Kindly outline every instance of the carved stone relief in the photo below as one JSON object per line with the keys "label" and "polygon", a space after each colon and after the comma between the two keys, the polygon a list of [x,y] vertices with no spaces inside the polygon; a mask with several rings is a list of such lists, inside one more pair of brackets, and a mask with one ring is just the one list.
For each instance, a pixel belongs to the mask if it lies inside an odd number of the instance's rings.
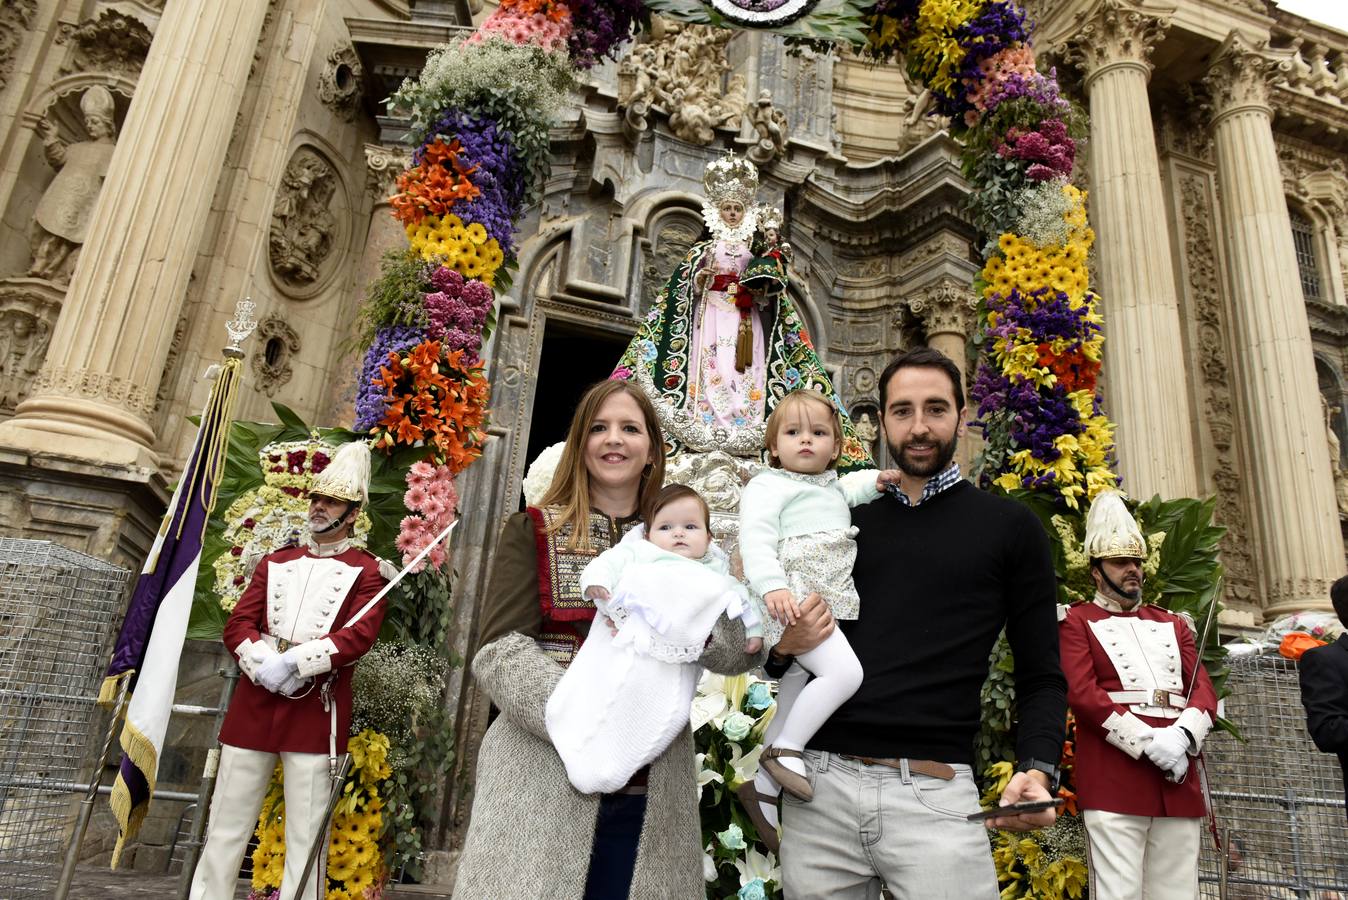
{"label": "carved stone relief", "polygon": [[[160,416],[172,398],[173,391],[176,386],[174,377],[181,354],[182,347],[192,318],[188,310],[189,304],[185,304],[184,309],[177,321],[156,393],[155,410],[156,416]],[[194,272],[191,280],[195,280]]]}
{"label": "carved stone relief", "polygon": [[31,386],[42,366],[63,298],[62,292],[47,283],[36,279],[14,278],[0,282],[0,412],[10,414],[29,393]]}
{"label": "carved stone relief", "polygon": [[1216,456],[1216,468],[1211,478],[1217,498],[1215,517],[1227,529],[1221,549],[1227,576],[1227,588],[1231,598],[1252,604],[1258,603],[1258,582],[1248,520],[1242,502],[1242,478],[1238,471],[1232,388],[1227,355],[1227,346],[1214,243],[1213,210],[1207,177],[1196,173],[1182,174],[1179,183],[1182,209],[1188,291],[1197,325],[1199,361],[1206,419]]}
{"label": "carved stone relief", "polygon": [[352,121],[360,110],[364,72],[358,56],[351,44],[339,44],[328,54],[326,64],[319,78],[318,93],[320,100],[344,121]]}
{"label": "carved stone relief", "polygon": [[282,286],[301,293],[316,286],[326,272],[340,238],[340,221],[332,209],[340,184],[335,167],[312,146],[303,146],[296,151],[286,168],[273,210],[269,234],[269,255],[272,272]]}
{"label": "carved stone relief", "polygon": [[405,149],[373,144],[366,144],[364,149],[366,162],[366,189],[377,202],[383,201],[394,195],[397,176],[411,165],[411,154]]}
{"label": "carved stone relief", "polygon": [[293,376],[292,360],[301,348],[300,336],[280,316],[273,314],[262,320],[257,329],[254,341],[255,347],[251,355],[251,367],[257,378],[254,388],[272,398]]}
{"label": "carved stone relief", "polygon": [[116,144],[115,103],[111,92],[98,84],[85,91],[80,101],[84,134],[65,139],[51,119],[52,111],[37,124],[45,156],[56,174],[44,192],[35,210],[30,276],[61,284],[68,283],[82,245]]}
{"label": "carved stone relief", "polygon": [[1270,97],[1271,84],[1291,68],[1289,60],[1275,58],[1233,32],[1218,51],[1218,55],[1202,80],[1212,99],[1212,112],[1217,116],[1231,109],[1248,105],[1267,105]]}
{"label": "carved stone relief", "polygon": [[1150,55],[1170,26],[1170,16],[1152,14],[1131,4],[1117,0],[1105,0],[1077,15],[1072,32],[1073,36],[1062,49],[1063,57],[1080,68],[1088,78],[1103,66],[1126,60],[1141,63],[1151,68]]}
{"label": "carved stone relief", "polygon": [[31,27],[37,8],[37,0],[13,0],[13,2],[0,3],[0,90],[4,89],[12,72],[23,34]]}
{"label": "carved stone relief", "polygon": [[658,222],[648,248],[643,254],[641,295],[639,299],[639,312],[642,316],[647,313],[667,279],[697,240],[701,230],[701,222],[690,212],[687,216],[669,215]]}
{"label": "carved stone relief", "polygon": [[77,72],[109,72],[122,73],[136,79],[143,67],[153,36],[146,24],[140,20],[113,9],[104,9],[96,19],[89,19],[70,29],[63,30],[57,41],[72,44],[72,52],[61,68],[62,75]]}
{"label": "carved stone relief", "polygon": [[977,297],[967,284],[957,283],[948,279],[943,279],[936,284],[922,290],[907,301],[908,309],[921,320],[929,336],[946,333],[967,337],[975,320],[978,303]]}
{"label": "carved stone relief", "polygon": [[785,153],[789,132],[789,127],[785,113],[774,106],[771,94],[768,90],[762,90],[756,103],[749,111],[748,118],[757,135],[757,142],[748,150],[747,154],[751,161],[760,166],[765,166]]}
{"label": "carved stone relief", "polygon": [[735,32],[709,26],[657,20],[649,42],[634,47],[619,66],[619,107],[624,110],[625,126],[629,134],[646,130],[649,111],[654,109],[668,114],[670,130],[683,141],[704,146],[713,143],[717,127],[738,128],[746,109],[745,81],[741,75],[731,76],[725,48]]}

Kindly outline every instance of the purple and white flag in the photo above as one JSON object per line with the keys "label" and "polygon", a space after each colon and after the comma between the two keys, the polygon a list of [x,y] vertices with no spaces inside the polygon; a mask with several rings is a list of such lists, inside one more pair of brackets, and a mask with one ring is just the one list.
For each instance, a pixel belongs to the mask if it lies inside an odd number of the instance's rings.
{"label": "purple and white flag", "polygon": [[158,767],[174,698],[178,672],[201,558],[203,538],[227,450],[234,394],[240,368],[238,359],[229,359],[221,368],[205,410],[192,451],[135,588],[99,697],[100,704],[114,704],[122,679],[129,679],[130,698],[120,739],[123,754],[109,803],[120,828],[111,861],[115,869],[124,845],[136,835],[144,819],[155,788]]}

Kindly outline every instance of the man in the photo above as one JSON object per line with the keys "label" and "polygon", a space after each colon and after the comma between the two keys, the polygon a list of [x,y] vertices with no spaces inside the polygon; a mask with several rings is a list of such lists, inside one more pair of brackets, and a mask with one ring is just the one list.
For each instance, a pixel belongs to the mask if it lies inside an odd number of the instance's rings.
{"label": "man", "polygon": [[[880,382],[883,433],[901,476],[885,497],[853,510],[858,548],[853,574],[861,600],[859,620],[840,623],[866,673],[861,688],[818,731],[803,755],[813,789],[812,802],[784,799],[782,858],[785,893],[789,900],[879,898],[882,882],[896,900],[996,900],[999,892],[985,829],[965,819],[980,806],[971,763],[990,651],[1004,627],[1015,655],[1020,720],[1017,737],[1018,768],[1001,801],[1051,800],[1065,729],[1065,688],[1056,653],[1054,576],[1046,534],[1027,506],[979,490],[962,479],[953,455],[964,428],[964,396],[958,368],[940,352],[924,348],[904,353],[883,371]],[[775,648],[771,668],[780,671],[791,655],[811,650],[834,624],[814,595]],[[1052,824],[1056,813],[1048,811],[992,819],[991,826],[1023,831]]]}
{"label": "man", "polygon": [[[1299,666],[1302,701],[1307,713],[1308,729],[1316,746],[1323,752],[1336,753],[1344,773],[1345,795],[1348,799],[1348,632],[1344,632],[1335,643],[1306,651],[1300,659]],[[1330,590],[1331,602],[1340,621],[1348,627],[1348,575],[1335,581]]]}
{"label": "man", "polygon": [[193,879],[190,900],[226,900],[233,897],[240,865],[278,756],[284,768],[286,855],[279,900],[322,897],[325,883],[321,867],[315,869],[302,893],[299,881],[315,841],[322,837],[336,754],[345,752],[351,717],[351,665],[373,646],[384,614],[382,601],[351,625],[346,625],[386,583],[379,558],[350,544],[350,534],[362,504],[368,501],[369,445],[358,440],[342,446],[310,486],[309,541],[264,556],[224,629],[224,640],[243,673],[220,733],[222,748],[206,844]]}
{"label": "man", "polygon": [[1197,896],[1201,822],[1206,810],[1198,773],[1189,770],[1215,720],[1217,700],[1213,686],[1201,664],[1189,619],[1141,602],[1146,542],[1118,492],[1098,494],[1087,515],[1085,549],[1096,591],[1093,601],[1068,608],[1060,625],[1061,660],[1068,683],[1068,700],[1076,719],[1075,770],[1077,796],[1087,833],[1091,899],[1099,900],[1191,900]]}

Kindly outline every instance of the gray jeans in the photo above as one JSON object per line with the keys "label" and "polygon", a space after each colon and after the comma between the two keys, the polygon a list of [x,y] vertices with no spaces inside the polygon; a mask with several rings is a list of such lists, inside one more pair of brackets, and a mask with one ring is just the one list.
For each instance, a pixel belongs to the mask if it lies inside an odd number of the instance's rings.
{"label": "gray jeans", "polygon": [[983,824],[965,821],[966,814],[980,810],[978,793],[969,765],[955,765],[956,777],[950,781],[884,766],[868,765],[825,752],[805,751],[805,761],[815,798],[807,804],[784,793],[782,861],[785,900],[879,900],[882,885],[895,900],[995,900],[999,895],[988,836]]}

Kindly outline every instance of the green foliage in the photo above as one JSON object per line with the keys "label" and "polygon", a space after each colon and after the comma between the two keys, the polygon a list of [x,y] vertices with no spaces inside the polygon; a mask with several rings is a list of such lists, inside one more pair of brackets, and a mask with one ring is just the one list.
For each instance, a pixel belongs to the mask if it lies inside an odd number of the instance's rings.
{"label": "green foliage", "polygon": [[982,723],[975,739],[974,773],[986,773],[994,762],[1015,760],[1015,751],[1013,730],[1015,705],[1014,662],[1004,632],[998,638],[990,655],[988,677],[981,690]]}
{"label": "green foliage", "polygon": [[424,327],[425,308],[419,303],[421,294],[431,289],[430,280],[431,267],[409,248],[387,250],[380,259],[380,274],[367,288],[366,299],[360,310],[359,329],[345,349],[352,351],[362,350],[371,344],[379,328],[395,325],[409,325]]}
{"label": "green foliage", "polygon": [[425,834],[435,820],[439,804],[438,788],[443,785],[454,764],[454,730],[449,720],[449,713],[439,705],[430,710],[424,722],[418,723],[408,744],[399,747],[400,761],[390,778],[382,784],[380,790],[388,804],[384,812],[384,829],[385,861],[391,871],[403,869],[416,880],[424,878],[423,861]]}

